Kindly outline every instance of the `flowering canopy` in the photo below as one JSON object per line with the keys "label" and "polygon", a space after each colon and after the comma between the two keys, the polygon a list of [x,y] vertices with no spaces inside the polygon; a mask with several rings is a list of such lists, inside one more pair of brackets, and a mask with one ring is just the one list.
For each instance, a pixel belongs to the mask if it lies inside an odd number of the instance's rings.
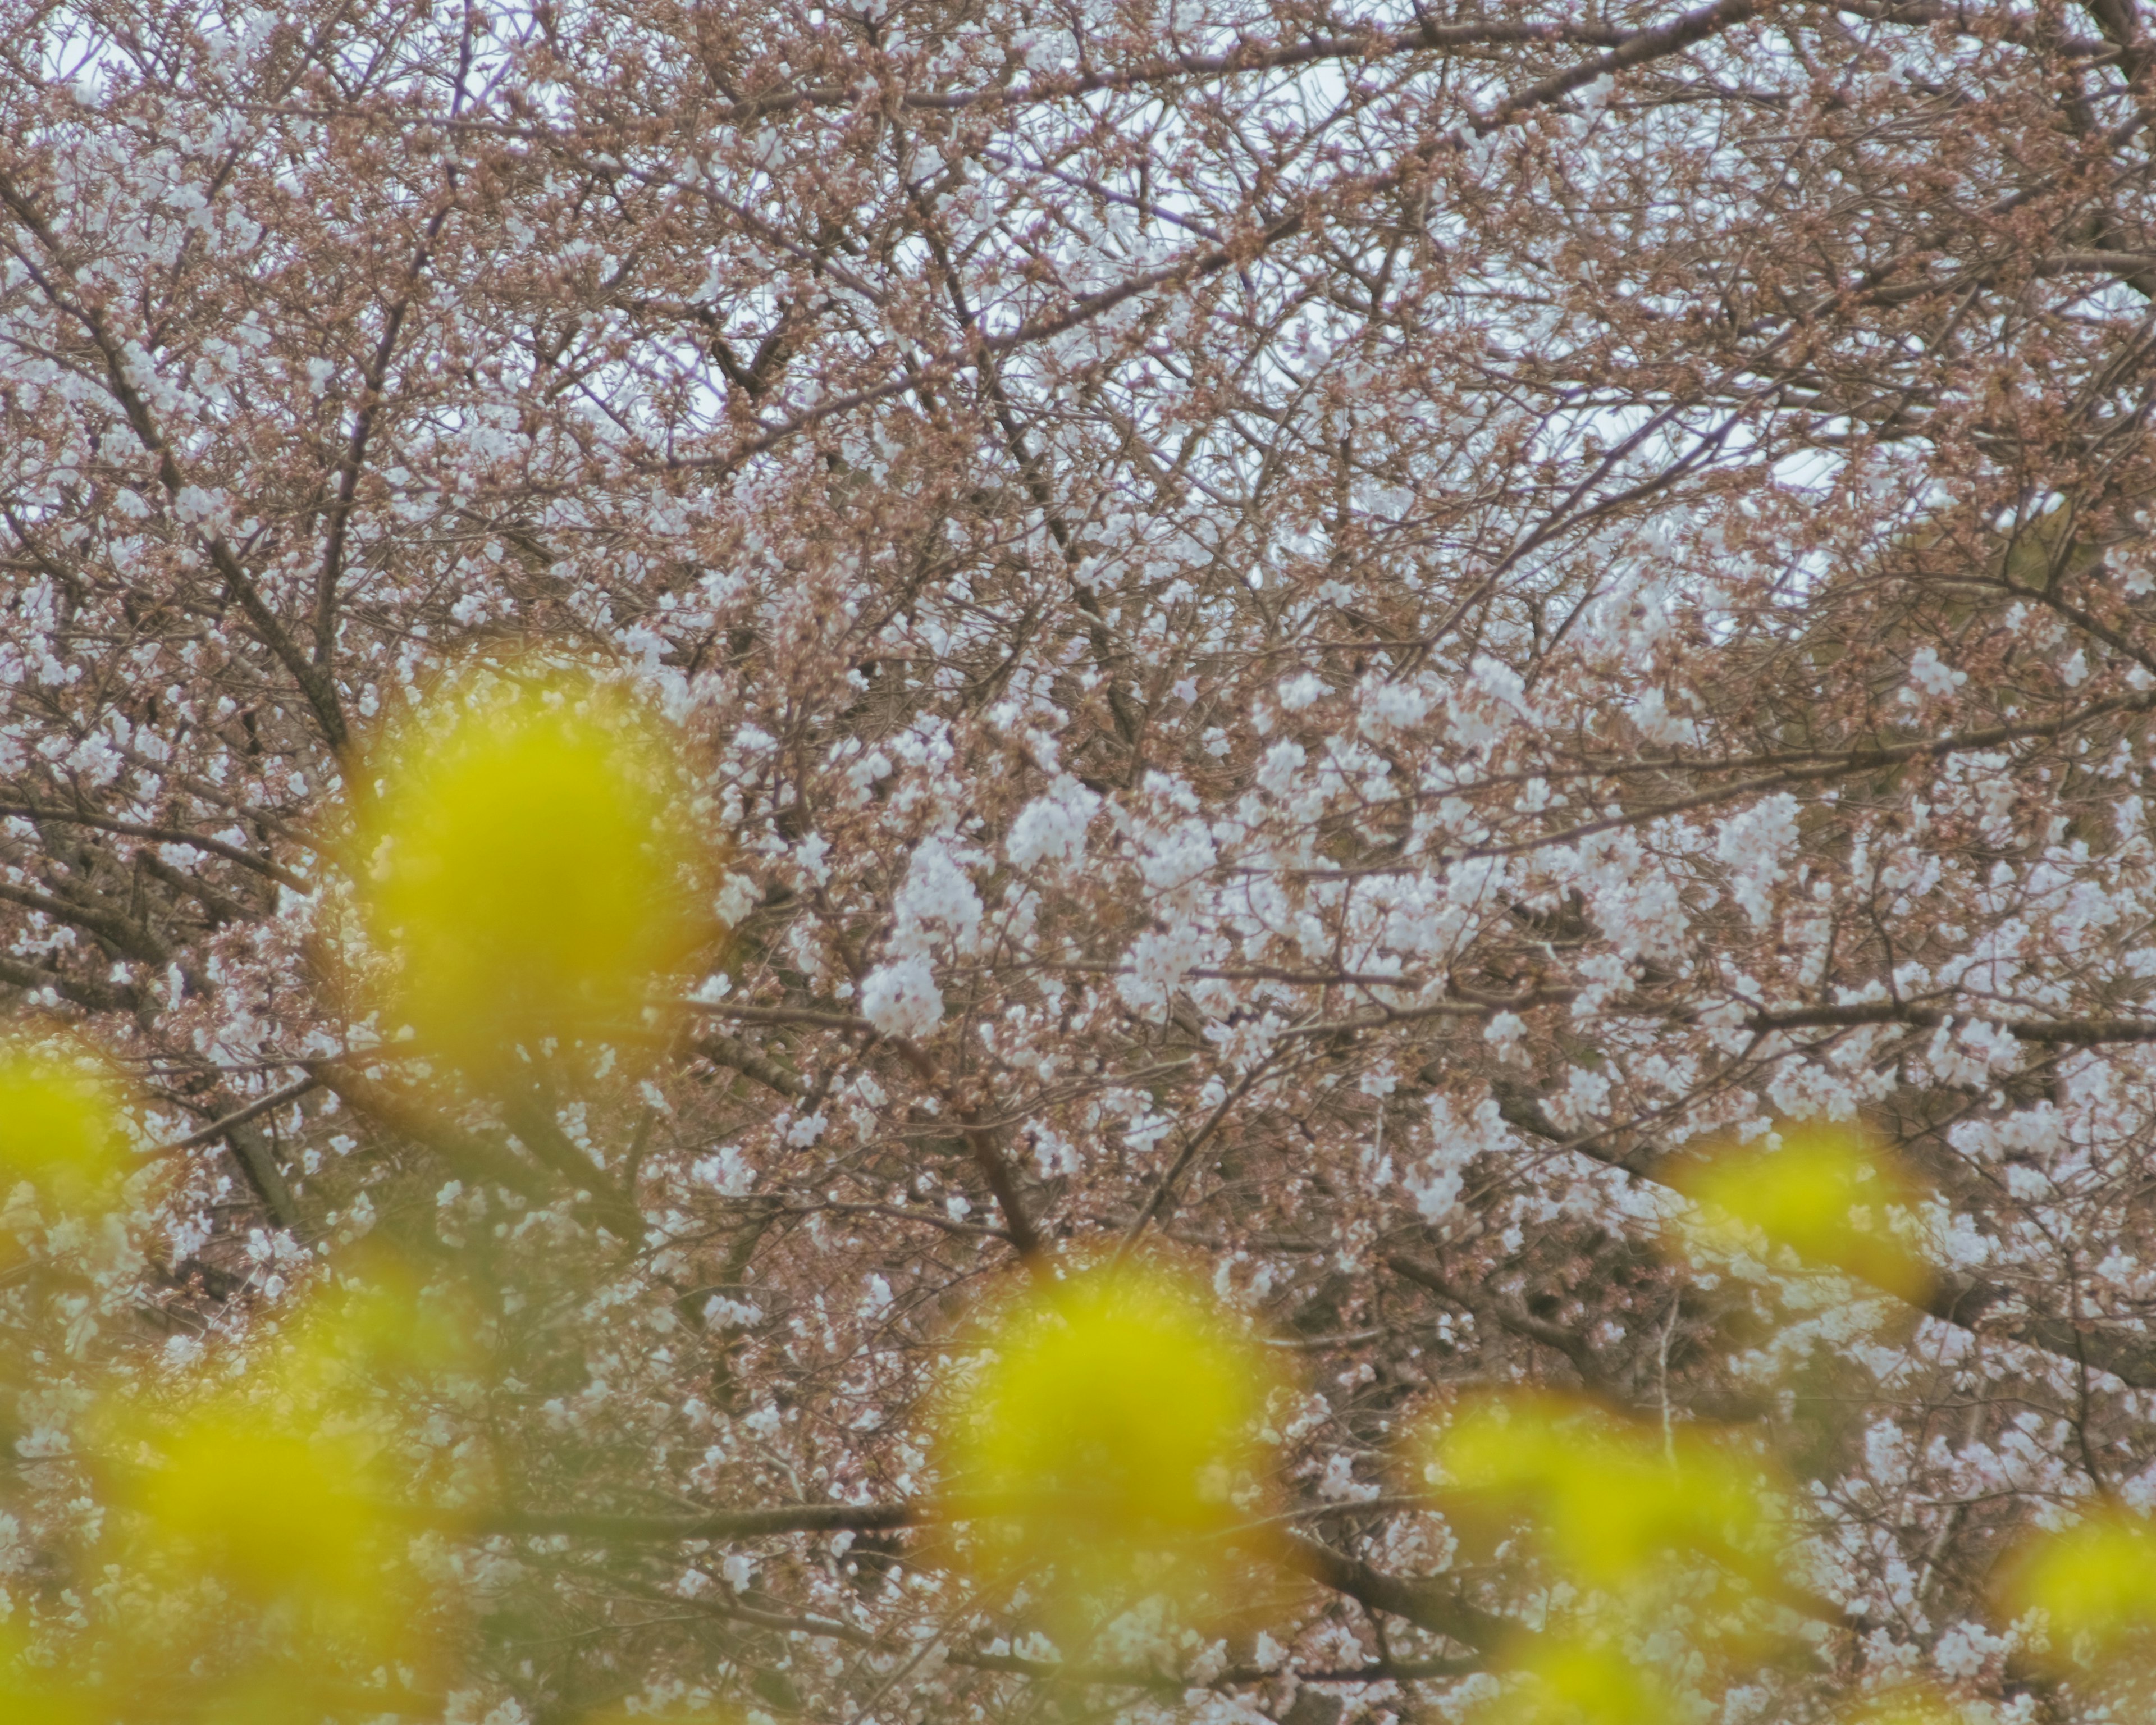
{"label": "flowering canopy", "polygon": [[[2137,0],[1547,0],[1309,8],[1262,0],[297,5],[0,4],[0,1713],[51,1722],[992,1721],[1056,1711],[1152,1717],[2093,1721],[2145,1712],[2145,1519],[2156,1507],[2156,865],[2148,803],[2156,655],[2148,135],[2156,26]],[[1031,1561],[964,1506],[966,1373],[1009,1408],[1017,1474],[1092,1453],[1150,1525],[1232,1423],[1212,1347],[1257,1358],[1246,1445],[1152,1575],[1234,1548],[1233,1613],[1124,1568],[1127,1542],[1065,1519]],[[1183,1266],[1209,1341],[1171,1318],[1028,1380],[1054,1349],[1001,1302],[1104,1264]],[[1099,1532],[1118,1609],[1060,1609],[1076,1536]],[[1197,1420],[1116,1424],[1152,1374]],[[1425,1470],[1495,1431],[1476,1497]],[[245,1510],[228,1465],[321,1511]]]}

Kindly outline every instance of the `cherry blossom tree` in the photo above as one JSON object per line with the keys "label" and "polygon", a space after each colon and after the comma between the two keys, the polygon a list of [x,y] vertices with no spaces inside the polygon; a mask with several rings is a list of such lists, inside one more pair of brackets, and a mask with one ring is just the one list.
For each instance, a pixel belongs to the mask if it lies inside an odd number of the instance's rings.
{"label": "cherry blossom tree", "polygon": [[[249,1610],[254,1589],[345,1583],[254,1532],[277,1485],[333,1495],[316,1451],[262,1435],[279,1418],[375,1434],[352,1458],[409,1564],[334,1630],[372,1666],[367,1708],[275,1683],[217,1715],[552,1725],[614,1710],[857,1720],[2130,1717],[2156,1501],[2156,24],[2132,0],[895,1],[859,9],[674,0],[285,8],[8,0],[0,32],[0,995],[23,1048],[92,1050],[131,1101],[125,1203],[61,1197],[1,1117],[1,1650],[31,1672],[114,1647],[177,1585],[124,1530],[190,1527]],[[1083,1631],[968,1558],[939,1426],[998,1307],[1115,1261],[1201,1291],[1268,1366],[1260,1458],[1221,1489],[1269,1532],[1237,1610],[1132,1610]],[[404,1009],[403,922],[372,913],[401,738],[486,680],[584,690],[660,738],[694,911],[602,1021],[528,1027],[511,1080],[455,1081],[439,1014]],[[1639,1511],[1608,1538],[1689,1554],[1656,1622],[1574,1649],[1564,1626],[1616,1573],[1566,1567],[1564,1468]],[[598,804],[545,773],[469,901],[555,937],[561,897],[531,872]],[[172,1629],[172,1677],[128,1718],[203,1717],[236,1633]],[[143,1486],[142,1455],[198,1455],[260,1491]],[[1720,1519],[1663,1504],[1656,1466],[1688,1469]]]}

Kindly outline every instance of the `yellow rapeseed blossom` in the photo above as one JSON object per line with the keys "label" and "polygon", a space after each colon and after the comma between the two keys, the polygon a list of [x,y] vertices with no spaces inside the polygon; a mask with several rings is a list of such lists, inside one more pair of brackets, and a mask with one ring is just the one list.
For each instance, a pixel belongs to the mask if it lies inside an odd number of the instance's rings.
{"label": "yellow rapeseed blossom", "polygon": [[1152,1594],[1166,1594],[1188,1613],[1212,1610],[1235,1571],[1224,1534],[1245,1519],[1230,1496],[1261,1464],[1256,1438],[1271,1379],[1258,1348],[1219,1324],[1193,1291],[1158,1271],[1131,1266],[1091,1271],[1022,1299],[1003,1314],[984,1372],[946,1411],[940,1457],[950,1513],[972,1523],[973,1554],[983,1581],[995,1586],[1024,1577],[1029,1588],[1047,1591],[1065,1630]]}
{"label": "yellow rapeseed blossom", "polygon": [[8,1725],[101,1725],[101,1717],[87,1700],[64,1690],[51,1687],[12,1689],[7,1678],[0,1677],[0,1717],[8,1720]]}
{"label": "yellow rapeseed blossom", "polygon": [[295,1327],[277,1364],[280,1378],[302,1403],[316,1408],[452,1376],[469,1376],[485,1370],[482,1314],[471,1294],[459,1285],[431,1286],[416,1268],[376,1240],[368,1240],[339,1257],[333,1280],[315,1295]]}
{"label": "yellow rapeseed blossom", "polygon": [[1962,1725],[1966,1716],[1942,1698],[1922,1689],[1906,1689],[1859,1703],[1852,1709],[1838,1716],[1843,1725]]}
{"label": "yellow rapeseed blossom", "polygon": [[2102,1662],[2144,1638],[2156,1621],[2156,1527],[2142,1516],[2106,1507],[2064,1531],[2040,1537],[2007,1568],[2006,1604],[2017,1614],[2039,1610],[2046,1617],[2053,1656],[2061,1660],[2082,1657]]}
{"label": "yellow rapeseed blossom", "polygon": [[18,1183],[28,1182],[48,1211],[76,1213],[106,1209],[115,1199],[133,1163],[121,1129],[118,1099],[111,1085],[80,1062],[21,1043],[0,1040],[0,1203]]}
{"label": "yellow rapeseed blossom", "polygon": [[17,1625],[0,1626],[0,1718],[10,1725],[101,1725],[101,1710],[94,1708],[87,1694],[64,1673],[32,1666],[24,1658],[26,1638]]}
{"label": "yellow rapeseed blossom", "polygon": [[408,1647],[405,1591],[398,1584],[404,1527],[375,1486],[368,1455],[359,1443],[305,1430],[305,1420],[281,1421],[263,1409],[236,1404],[207,1405],[157,1430],[131,1420],[147,1439],[148,1460],[119,1478],[116,1492],[139,1562],[167,1588],[182,1589],[208,1581],[238,1606],[285,1623],[300,1644],[321,1652],[378,1659]]}
{"label": "yellow rapeseed blossom", "polygon": [[1636,1598],[1676,1560],[1709,1559],[1723,1575],[1755,1585],[1770,1584],[1777,1574],[1777,1495],[1763,1466],[1694,1429],[1680,1427],[1669,1433],[1621,1420],[1590,1404],[1532,1393],[1472,1400],[1443,1427],[1426,1451],[1444,1475],[1441,1495],[1449,1513],[1466,1523],[1478,1517],[1527,1522],[1537,1545],[1567,1577],[1579,1585]]}
{"label": "yellow rapeseed blossom", "polygon": [[1717,1245],[1727,1245],[1746,1228],[1755,1229],[1817,1266],[1836,1266],[1882,1290],[1914,1301],[1923,1298],[1930,1273],[1892,1232],[1888,1221],[1893,1209],[1911,1201],[1912,1190],[1852,1130],[1831,1125],[1785,1126],[1779,1149],[1760,1145],[1731,1147],[1678,1182],[1680,1189],[1703,1208],[1699,1224]]}
{"label": "yellow rapeseed blossom", "polygon": [[1700,1428],[1638,1423],[1578,1398],[1531,1391],[1471,1397],[1411,1454],[1428,1462],[1439,1506],[1463,1535],[1500,1538],[1539,1566],[1527,1579],[1551,1604],[1539,1632],[1502,1650],[1510,1676],[1502,1692],[1472,1717],[1487,1725],[1661,1725],[1680,1712],[1660,1678],[1625,1654],[1625,1636],[1677,1635],[1675,1645],[1748,1669],[1774,1642],[1772,1603],[1785,1588],[1782,1548],[1789,1507],[1769,1467],[1733,1442]]}
{"label": "yellow rapeseed blossom", "polygon": [[633,1713],[623,1708],[614,1708],[585,1717],[581,1725],[737,1725],[741,1715],[731,1710],[708,1710],[698,1712],[671,1712],[660,1714]]}
{"label": "yellow rapeseed blossom", "polygon": [[[365,1675],[342,1670],[302,1645],[275,1656],[258,1656],[223,1676],[200,1679],[192,1686],[199,1711],[192,1716],[210,1725],[341,1725],[345,1720],[367,1721],[396,1717],[383,1704],[397,1695],[393,1688],[385,1694],[386,1667]],[[138,1676],[137,1686],[156,1698],[170,1701],[161,1686]]]}
{"label": "yellow rapeseed blossom", "polygon": [[[311,1296],[266,1363],[266,1378],[293,1409],[292,1421],[312,1431],[375,1440],[392,1436],[413,1407],[458,1400],[501,1370],[479,1290],[451,1274],[428,1277],[393,1250],[372,1239],[341,1255],[331,1279]],[[499,1455],[489,1446],[470,1437],[454,1446],[433,1447],[424,1488],[448,1509],[493,1497],[499,1484]]]}
{"label": "yellow rapeseed blossom", "polygon": [[379,792],[358,819],[353,870],[369,937],[399,963],[383,1006],[388,1020],[411,1024],[424,1043],[481,1083],[509,1070],[521,1045],[532,1055],[547,1038],[565,1044],[636,1019],[654,976],[679,966],[709,928],[690,884],[698,873],[672,762],[651,725],[622,701],[575,677],[540,677],[530,685],[502,677],[454,685],[393,732],[375,762]]}
{"label": "yellow rapeseed blossom", "polygon": [[1603,1644],[1552,1637],[1537,1643],[1512,1669],[1517,1675],[1502,1693],[1470,1715],[1477,1725],[1666,1725],[1675,1716],[1669,1695],[1650,1676],[1613,1649]]}
{"label": "yellow rapeseed blossom", "polygon": [[[130,1594],[115,1597],[118,1638],[106,1670],[117,1693],[188,1693],[217,1725],[314,1725],[328,1717],[382,1716],[398,1686],[428,1685],[443,1676],[455,1637],[414,1561],[414,1536],[429,1530],[456,1536],[459,1518],[432,1505],[439,1484],[417,1481],[404,1445],[414,1397],[439,1394],[485,1364],[471,1313],[454,1287],[439,1289],[390,1248],[371,1240],[345,1256],[268,1342],[244,1378],[197,1368],[198,1378],[228,1386],[177,1403],[116,1395],[89,1425],[85,1451],[103,1476],[111,1572],[133,1579]],[[468,1504],[487,1494],[485,1466],[461,1465],[448,1497]]]}

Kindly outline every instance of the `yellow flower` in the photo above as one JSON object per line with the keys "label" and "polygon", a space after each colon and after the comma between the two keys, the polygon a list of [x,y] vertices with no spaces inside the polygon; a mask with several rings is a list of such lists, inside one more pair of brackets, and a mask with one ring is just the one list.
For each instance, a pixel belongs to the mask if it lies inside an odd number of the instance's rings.
{"label": "yellow flower", "polygon": [[1776,1576],[1776,1495],[1763,1467],[1696,1429],[1679,1428],[1668,1434],[1616,1418],[1592,1404],[1532,1393],[1471,1401],[1439,1434],[1430,1451],[1446,1480],[1441,1499],[1455,1520],[1527,1517],[1539,1546],[1575,1584],[1639,1599],[1650,1584],[1680,1560],[1707,1558],[1728,1576],[1757,1586],[1771,1585]]}
{"label": "yellow flower", "polygon": [[[278,1725],[393,1711],[382,1684],[430,1682],[447,1661],[454,1634],[413,1562],[413,1537],[434,1530],[456,1538],[462,1517],[423,1504],[434,1491],[413,1481],[398,1439],[408,1430],[415,1379],[422,1399],[484,1365],[470,1312],[454,1290],[439,1294],[386,1248],[371,1243],[348,1257],[262,1351],[239,1388],[173,1404],[115,1397],[90,1424],[87,1451],[104,1476],[115,1568],[139,1584],[133,1606],[122,1608],[119,1681],[161,1692],[186,1676],[213,1718],[234,1725]],[[460,1487],[464,1502],[485,1494],[485,1480]],[[198,1379],[230,1381],[225,1371],[198,1366]]]}
{"label": "yellow flower", "polygon": [[2156,1527],[2143,1517],[2118,1509],[2101,1509],[2071,1528],[2038,1538],[2008,1569],[2007,1604],[2018,1614],[2040,1610],[2046,1615],[2055,1656],[2105,1659],[2118,1653],[2156,1624]]}
{"label": "yellow flower", "polygon": [[[306,1431],[263,1409],[234,1403],[208,1404],[157,1430],[139,1415],[120,1421],[121,1433],[147,1439],[149,1461],[120,1476],[115,1493],[145,1570],[172,1590],[210,1581],[229,1600],[264,1619],[285,1624],[321,1656],[348,1652],[365,1660],[410,1649],[403,1537],[409,1531],[378,1491],[369,1455],[358,1441]],[[236,1625],[224,1620],[217,1639],[230,1638]]]}
{"label": "yellow flower", "polygon": [[1674,1715],[1670,1698],[1646,1673],[1604,1645],[1553,1638],[1538,1645],[1515,1668],[1521,1678],[1471,1717],[1491,1725],[1666,1725]]}
{"label": "yellow flower", "polygon": [[313,1296],[301,1318],[288,1332],[291,1341],[278,1363],[280,1378],[303,1404],[314,1408],[408,1389],[412,1383],[430,1384],[444,1376],[470,1376],[486,1369],[483,1314],[470,1291],[455,1284],[430,1286],[415,1267],[377,1239],[368,1239],[340,1255],[331,1282]]}
{"label": "yellow flower", "polygon": [[[318,1651],[303,1646],[242,1661],[234,1672],[195,1685],[195,1712],[179,1714],[208,1725],[327,1725],[327,1722],[395,1718],[394,1702],[414,1698],[386,1666],[365,1672],[346,1671],[319,1657]],[[146,1702],[171,1716],[176,1684],[138,1672],[136,1685]]]}
{"label": "yellow flower", "polygon": [[9,1725],[98,1725],[101,1718],[110,1716],[106,1709],[94,1707],[87,1693],[63,1674],[34,1668],[24,1659],[26,1637],[16,1625],[0,1626],[0,1717]]}
{"label": "yellow flower", "polygon": [[1847,1725],[1960,1725],[1965,1716],[1943,1699],[1922,1689],[1907,1689],[1861,1703],[1852,1711],[1840,1716]]}
{"label": "yellow flower", "polygon": [[740,1716],[732,1710],[707,1710],[693,1712],[670,1712],[663,1714],[632,1713],[624,1709],[618,1708],[587,1717],[583,1725],[735,1725]]}
{"label": "yellow flower", "polygon": [[1257,1348],[1219,1325],[1192,1291],[1158,1272],[1128,1266],[1086,1273],[1023,1299],[1004,1314],[983,1372],[947,1411],[939,1455],[952,1515],[972,1522],[973,1555],[984,1580],[1000,1584],[1029,1569],[1028,1585],[1047,1592],[1067,1624],[1163,1593],[1189,1610],[1207,1610],[1233,1573],[1224,1534],[1245,1519],[1230,1497],[1260,1466],[1256,1436],[1271,1378]]}
{"label": "yellow flower", "polygon": [[265,1428],[237,1409],[198,1415],[170,1435],[136,1502],[160,1548],[186,1554],[195,1573],[213,1575],[237,1594],[255,1599],[351,1598],[363,1589],[372,1573],[377,1517],[353,1492],[357,1460],[340,1445]]}
{"label": "yellow flower", "polygon": [[110,1085],[80,1062],[18,1043],[0,1042],[0,1189],[28,1181],[42,1202],[61,1211],[100,1210],[114,1202],[132,1163],[121,1127],[118,1098]]}
{"label": "yellow flower", "polygon": [[[475,1383],[500,1371],[487,1320],[477,1289],[444,1272],[430,1280],[376,1238],[341,1255],[328,1284],[314,1292],[265,1360],[264,1377],[291,1408],[290,1423],[314,1433],[387,1444],[401,1433],[413,1408],[459,1399]],[[491,1446],[470,1440],[435,1451],[424,1489],[448,1500],[434,1518],[445,1530],[456,1525],[451,1512],[494,1495],[500,1457]]]}
{"label": "yellow flower", "polygon": [[1930,1283],[1929,1271],[1890,1231],[1891,1213],[1914,1195],[1893,1169],[1868,1152],[1857,1133],[1835,1126],[1784,1127],[1779,1150],[1759,1146],[1732,1147],[1677,1183],[1706,1212],[1701,1221],[1710,1239],[1722,1247],[1742,1243],[1742,1229],[1754,1228],[1817,1266],[1840,1267],[1872,1286],[1912,1301],[1922,1300]]}
{"label": "yellow flower", "polygon": [[637,1019],[653,975],[679,966],[710,927],[696,906],[697,856],[682,817],[683,794],[668,752],[653,727],[622,701],[578,679],[551,675],[526,686],[506,678],[454,685],[396,731],[378,762],[378,793],[358,820],[353,869],[367,929],[376,945],[399,960],[384,1006],[390,1019],[412,1024],[424,1045],[480,1082],[508,1070],[520,1046],[536,1057],[545,1039],[566,1044]]}

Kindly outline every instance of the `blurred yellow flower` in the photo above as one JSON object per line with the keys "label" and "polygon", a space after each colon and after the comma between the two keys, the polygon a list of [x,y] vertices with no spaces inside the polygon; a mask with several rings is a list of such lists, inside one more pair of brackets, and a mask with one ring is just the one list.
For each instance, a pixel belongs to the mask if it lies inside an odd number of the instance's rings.
{"label": "blurred yellow flower", "polygon": [[1696,1428],[1679,1427],[1668,1433],[1625,1420],[1590,1404],[1553,1395],[1530,1393],[1471,1399],[1437,1434],[1427,1453],[1444,1475],[1440,1496],[1450,1516],[1466,1523],[1478,1518],[1526,1519],[1537,1543],[1567,1577],[1583,1586],[1639,1597],[1644,1584],[1670,1570],[1673,1558],[1705,1558],[1726,1574],[1755,1586],[1772,1585],[1778,1574],[1779,1497],[1763,1466]]}
{"label": "blurred yellow flower", "polygon": [[8,1725],[101,1725],[101,1718],[88,1701],[58,1689],[11,1689],[8,1678],[0,1677],[0,1717],[8,1720]]}
{"label": "blurred yellow flower", "polygon": [[133,1163],[121,1128],[118,1096],[111,1084],[83,1062],[18,1042],[0,1041],[0,1203],[18,1183],[30,1183],[44,1204],[62,1212],[95,1211],[112,1204]]}
{"label": "blurred yellow flower", "polygon": [[990,1584],[1018,1579],[1050,1593],[1068,1624],[1161,1593],[1189,1612],[1210,1610],[1235,1572],[1224,1534],[1246,1519],[1230,1497],[1262,1465],[1256,1435],[1272,1378],[1258,1348],[1219,1323],[1194,1291],[1160,1271],[1130,1266],[1090,1271],[1029,1296],[1003,1313],[984,1371],[947,1409],[939,1456],[951,1515],[971,1522],[974,1563]]}
{"label": "blurred yellow flower", "polygon": [[[303,1642],[280,1654],[245,1661],[236,1672],[195,1683],[197,1712],[179,1716],[203,1720],[204,1725],[342,1725],[342,1722],[394,1720],[400,1716],[389,1709],[393,1701],[414,1698],[395,1684],[387,1666],[366,1672],[341,1669]],[[171,1683],[158,1684],[149,1673],[139,1673],[136,1687],[171,1717]]]}
{"label": "blurred yellow flower", "polygon": [[741,1715],[731,1710],[707,1710],[687,1712],[632,1713],[622,1707],[586,1717],[582,1725],[736,1725]]}
{"label": "blurred yellow flower", "polygon": [[410,1384],[484,1372],[487,1364],[482,1338],[485,1317],[470,1291],[458,1283],[431,1284],[414,1266],[372,1237],[340,1255],[327,1284],[316,1291],[288,1333],[289,1342],[278,1359],[278,1373],[303,1404],[316,1407],[410,1388]]}
{"label": "blurred yellow flower", "polygon": [[121,1422],[121,1432],[146,1439],[151,1460],[121,1477],[116,1495],[144,1569],[177,1593],[208,1581],[230,1600],[288,1623],[308,1648],[368,1657],[410,1656],[407,1590],[400,1584],[405,1528],[377,1487],[367,1451],[354,1440],[312,1433],[258,1408],[234,1403],[204,1406],[159,1430],[138,1417]]}
{"label": "blurred yellow flower", "polygon": [[1838,1716],[1845,1725],[1961,1725],[1966,1716],[1942,1698],[1922,1689],[1907,1689],[1867,1701]]}
{"label": "blurred yellow flower", "polygon": [[1502,1692],[1469,1716],[1479,1725],[1666,1725],[1675,1715],[1669,1696],[1650,1676],[1605,1644],[1548,1637],[1511,1668],[1517,1675]]}
{"label": "blurred yellow flower", "polygon": [[453,685],[393,732],[376,761],[379,791],[358,819],[352,870],[371,940],[399,961],[384,1010],[477,1081],[499,1076],[547,1038],[565,1044],[636,1019],[653,976],[679,965],[712,927],[699,906],[699,857],[689,834],[674,762],[654,726],[623,701],[577,678],[545,675],[528,685],[501,676]]}
{"label": "blurred yellow flower", "polygon": [[2146,1518],[2118,1508],[2103,1508],[2070,1528],[2037,1538],[2006,1568],[2005,1604],[2017,1615],[2041,1610],[2046,1619],[2054,1658],[2102,1661],[2115,1656],[2156,1626],[2156,1528]]}
{"label": "blurred yellow flower", "polygon": [[0,1718],[10,1725],[101,1725],[100,1710],[94,1708],[88,1695],[64,1674],[31,1667],[25,1661],[25,1638],[18,1627],[10,1625],[0,1628]]}
{"label": "blurred yellow flower", "polygon": [[1731,1147],[1676,1183],[1704,1212],[1697,1224],[1717,1249],[1742,1245],[1742,1230],[1753,1228],[1817,1266],[1838,1266],[1872,1286],[1915,1302],[1923,1299],[1931,1281],[1928,1268],[1893,1235],[1889,1220],[1894,1210],[1910,1203],[1915,1194],[1888,1163],[1870,1153],[1856,1132],[1832,1125],[1784,1127],[1779,1149],[1760,1145]]}
{"label": "blurred yellow flower", "polygon": [[[398,1695],[442,1679],[459,1632],[415,1561],[415,1537],[459,1534],[469,1524],[434,1502],[436,1484],[421,1484],[408,1436],[418,1411],[454,1399],[460,1378],[485,1368],[472,1313],[454,1283],[438,1287],[390,1247],[371,1241],[346,1254],[270,1335],[244,1378],[232,1375],[236,1359],[193,1368],[198,1383],[229,1386],[174,1403],[116,1394],[85,1424],[84,1454],[102,1481],[110,1574],[129,1579],[113,1596],[115,1635],[104,1671],[116,1697],[105,1715],[131,1717],[130,1695],[173,1702],[172,1716],[230,1725],[316,1725],[328,1718],[384,1717],[397,1711]],[[463,1460],[452,1496],[468,1505],[488,1495],[487,1466]]]}
{"label": "blurred yellow flower", "polygon": [[[265,1363],[265,1376],[290,1407],[290,1421],[313,1432],[387,1443],[403,1430],[414,1408],[461,1401],[501,1369],[479,1288],[439,1266],[432,1279],[376,1238],[341,1254],[330,1276],[290,1322]],[[424,1489],[441,1500],[434,1519],[447,1531],[456,1524],[449,1511],[493,1497],[499,1486],[500,1456],[491,1446],[468,1435],[465,1442],[430,1449]]]}

